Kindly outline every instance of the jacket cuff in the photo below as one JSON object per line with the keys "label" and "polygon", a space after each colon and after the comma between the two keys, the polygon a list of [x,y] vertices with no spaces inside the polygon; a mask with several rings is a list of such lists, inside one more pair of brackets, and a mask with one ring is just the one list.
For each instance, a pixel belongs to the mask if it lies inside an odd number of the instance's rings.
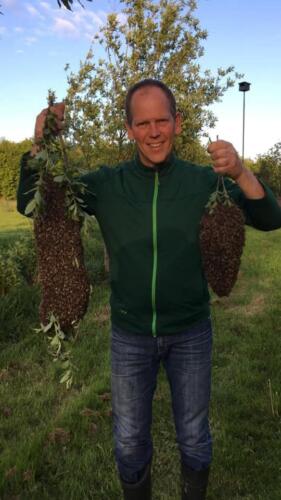
{"label": "jacket cuff", "polygon": [[279,205],[277,200],[272,191],[269,187],[263,180],[259,179],[259,181],[263,187],[265,192],[265,197],[258,199],[252,199],[246,198],[245,203],[248,212],[255,228],[266,231],[277,229],[281,227],[281,208]]}

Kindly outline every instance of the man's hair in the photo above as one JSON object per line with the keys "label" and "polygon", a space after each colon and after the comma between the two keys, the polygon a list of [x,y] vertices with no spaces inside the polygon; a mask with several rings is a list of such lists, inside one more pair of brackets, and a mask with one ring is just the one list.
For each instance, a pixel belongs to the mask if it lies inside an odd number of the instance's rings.
{"label": "man's hair", "polygon": [[165,94],[169,102],[170,109],[171,115],[172,113],[173,118],[176,118],[176,103],[175,98],[172,92],[169,87],[159,80],[150,78],[148,78],[140,81],[130,87],[127,93],[125,101],[125,110],[127,123],[130,125],[132,124],[131,101],[134,94],[137,90],[148,87],[156,87],[161,89]]}

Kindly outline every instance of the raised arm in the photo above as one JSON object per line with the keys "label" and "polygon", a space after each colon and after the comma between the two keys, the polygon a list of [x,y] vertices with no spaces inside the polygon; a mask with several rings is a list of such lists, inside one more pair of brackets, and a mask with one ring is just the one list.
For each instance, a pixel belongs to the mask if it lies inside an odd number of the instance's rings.
{"label": "raised arm", "polygon": [[261,184],[252,172],[244,167],[240,158],[237,152],[232,144],[226,141],[220,140],[212,143],[208,146],[208,151],[210,154],[213,161],[213,167],[215,172],[222,175],[225,175],[231,178],[237,183],[247,199],[260,199],[265,196],[265,192]]}
{"label": "raised arm", "polygon": [[[23,155],[21,159],[20,170],[20,176],[17,193],[17,209],[21,214],[26,215],[25,211],[28,204],[34,196],[34,191],[35,184],[39,177],[38,171],[36,171],[36,167],[32,168],[31,162],[44,147],[44,143],[48,140],[48,135],[55,136],[60,134],[64,127],[64,115],[65,107],[64,103],[57,103],[50,107],[42,110],[38,115],[36,119],[33,145],[30,151]],[[93,191],[93,187],[96,181],[96,173],[92,172],[86,176],[81,177],[81,183],[82,181],[86,190],[79,192],[79,198],[83,200],[83,210],[91,215],[95,214],[95,208],[96,200]],[[49,110],[55,118],[51,124],[46,121]],[[80,181],[80,178],[75,179]],[[32,214],[27,215],[31,216]]]}
{"label": "raised arm", "polygon": [[256,178],[252,172],[244,167],[234,147],[231,143],[221,140],[212,143],[207,147],[212,159],[214,171],[218,174],[230,177],[236,183],[229,187],[232,196],[244,210],[247,222],[254,227],[261,230],[268,231],[281,228],[281,208],[269,187],[264,183]]}

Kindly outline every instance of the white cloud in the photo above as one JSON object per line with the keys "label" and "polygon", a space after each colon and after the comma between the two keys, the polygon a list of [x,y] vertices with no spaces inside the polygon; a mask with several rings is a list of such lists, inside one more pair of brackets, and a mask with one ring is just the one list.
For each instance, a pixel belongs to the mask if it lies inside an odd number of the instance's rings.
{"label": "white cloud", "polygon": [[53,31],[60,35],[72,36],[77,37],[79,34],[79,32],[75,25],[72,22],[67,20],[60,17],[56,17],[54,21],[55,21],[53,28]]}
{"label": "white cloud", "polygon": [[[73,12],[71,16],[71,20],[79,32],[84,36],[86,29],[87,31],[91,30],[96,31],[97,27],[100,27],[105,24],[107,15],[106,11],[93,12],[88,9],[80,9]],[[69,14],[64,12],[64,15],[66,16]]]}
{"label": "white cloud", "polygon": [[17,0],[3,0],[1,3],[1,7],[3,3],[3,7],[5,8],[6,7],[15,7],[17,2]]}
{"label": "white cloud", "polygon": [[33,6],[34,5],[29,4],[25,4],[25,6],[30,15],[31,15],[40,19],[43,20],[45,19],[43,15],[39,12],[40,11]]}
{"label": "white cloud", "polygon": [[19,54],[23,54],[25,52],[21,49],[19,49],[15,51],[17,52],[15,53]]}
{"label": "white cloud", "polygon": [[24,42],[25,40],[25,44],[29,46],[33,44],[37,41],[37,38],[33,36],[27,36],[29,37],[25,37]]}
{"label": "white cloud", "polygon": [[101,12],[98,14],[94,12],[89,12],[89,16],[85,16],[88,17],[90,17],[92,19],[93,23],[99,26],[101,26],[105,24],[106,18],[106,14],[105,12]]}
{"label": "white cloud", "polygon": [[[47,0],[39,0],[35,2],[28,0],[6,0],[7,4],[12,5],[18,4],[23,9],[31,24],[29,31],[29,37],[25,38],[25,43],[30,44],[34,43],[36,39],[48,36],[55,36],[78,39],[79,38],[85,38],[92,41],[94,37],[101,27],[106,24],[107,14],[106,10],[91,10],[92,4],[87,5],[87,9],[77,8],[71,13],[65,9],[59,9],[56,0],[49,1]],[[25,31],[21,26],[16,26],[13,31],[18,34]],[[4,0],[0,0],[1,5]]]}
{"label": "white cloud", "polygon": [[47,33],[48,35],[48,30],[43,29],[39,28],[35,28],[33,32],[35,36],[41,37],[46,36]]}
{"label": "white cloud", "polygon": [[44,9],[50,11],[51,9],[50,5],[46,2],[45,1],[41,1],[40,4]]}

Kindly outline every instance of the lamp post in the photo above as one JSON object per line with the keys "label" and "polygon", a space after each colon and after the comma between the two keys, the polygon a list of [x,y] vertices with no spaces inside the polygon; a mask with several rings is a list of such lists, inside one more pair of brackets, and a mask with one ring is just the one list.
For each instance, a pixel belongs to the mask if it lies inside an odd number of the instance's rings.
{"label": "lamp post", "polygon": [[243,123],[242,142],[242,161],[244,165],[244,153],[245,135],[245,92],[249,91],[250,89],[250,85],[252,85],[248,82],[244,81],[239,83],[239,91],[242,91],[243,93]]}

